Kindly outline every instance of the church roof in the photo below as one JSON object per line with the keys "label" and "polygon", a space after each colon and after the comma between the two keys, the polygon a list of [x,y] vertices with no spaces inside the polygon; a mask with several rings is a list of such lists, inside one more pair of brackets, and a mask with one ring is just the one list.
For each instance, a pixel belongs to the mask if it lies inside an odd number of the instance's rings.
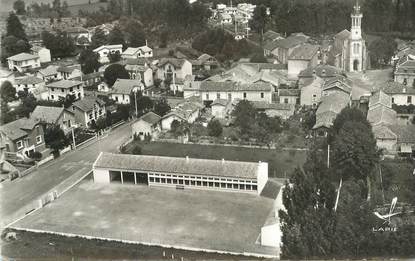
{"label": "church roof", "polygon": [[350,34],[351,34],[349,30],[345,29],[343,30],[337,34],[336,34],[335,38],[338,39],[345,39],[349,38]]}

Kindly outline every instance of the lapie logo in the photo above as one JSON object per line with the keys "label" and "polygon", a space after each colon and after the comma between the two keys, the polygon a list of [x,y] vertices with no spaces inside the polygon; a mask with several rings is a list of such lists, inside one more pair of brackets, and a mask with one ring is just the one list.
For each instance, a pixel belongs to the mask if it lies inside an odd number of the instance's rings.
{"label": "lapie logo", "polygon": [[402,213],[400,212],[394,212],[395,210],[396,205],[397,201],[397,197],[394,197],[392,200],[389,212],[388,214],[383,215],[376,211],[374,214],[375,216],[384,221],[381,225],[377,227],[373,227],[372,230],[374,232],[396,232],[397,230],[396,226],[393,223],[392,225],[391,218],[394,216],[399,215]]}

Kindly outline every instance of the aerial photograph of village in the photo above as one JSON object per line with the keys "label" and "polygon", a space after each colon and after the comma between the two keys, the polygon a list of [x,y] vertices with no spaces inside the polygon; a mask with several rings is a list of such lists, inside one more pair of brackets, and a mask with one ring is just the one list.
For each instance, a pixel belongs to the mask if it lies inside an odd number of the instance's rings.
{"label": "aerial photograph of village", "polygon": [[205,260],[415,260],[415,0],[0,0],[0,261],[57,260],[79,261],[116,260],[167,260],[178,261]]}

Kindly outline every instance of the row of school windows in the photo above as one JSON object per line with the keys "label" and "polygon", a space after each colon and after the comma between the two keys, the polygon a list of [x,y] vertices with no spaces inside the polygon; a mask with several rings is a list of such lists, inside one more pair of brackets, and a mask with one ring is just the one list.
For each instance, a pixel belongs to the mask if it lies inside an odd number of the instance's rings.
{"label": "row of school windows", "polygon": [[221,177],[216,177],[194,176],[183,175],[161,174],[149,174],[149,183],[170,184],[176,185],[197,186],[203,187],[222,188],[230,189],[253,190],[257,190],[257,182],[253,180],[241,179],[236,179]]}
{"label": "row of school windows", "polygon": [[[229,93],[228,92],[227,97],[228,100],[232,100],[232,95],[233,94]],[[216,99],[221,99],[221,93],[217,92],[219,93],[216,93]],[[206,93],[206,100],[210,100],[210,96],[209,93]],[[245,91],[243,94],[243,98],[245,99],[247,98],[247,94]],[[264,98],[265,96],[263,92],[261,92],[260,95],[261,98]]]}

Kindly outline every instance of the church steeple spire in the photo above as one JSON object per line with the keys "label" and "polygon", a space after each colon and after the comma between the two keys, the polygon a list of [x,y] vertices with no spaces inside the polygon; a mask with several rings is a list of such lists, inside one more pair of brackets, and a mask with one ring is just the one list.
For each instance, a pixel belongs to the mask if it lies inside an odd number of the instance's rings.
{"label": "church steeple spire", "polygon": [[352,13],[351,14],[351,23],[352,21],[351,30],[351,35],[352,39],[360,39],[361,37],[361,23],[363,16],[363,15],[361,12],[359,2],[360,1],[356,0],[356,4],[354,5],[354,9]]}

